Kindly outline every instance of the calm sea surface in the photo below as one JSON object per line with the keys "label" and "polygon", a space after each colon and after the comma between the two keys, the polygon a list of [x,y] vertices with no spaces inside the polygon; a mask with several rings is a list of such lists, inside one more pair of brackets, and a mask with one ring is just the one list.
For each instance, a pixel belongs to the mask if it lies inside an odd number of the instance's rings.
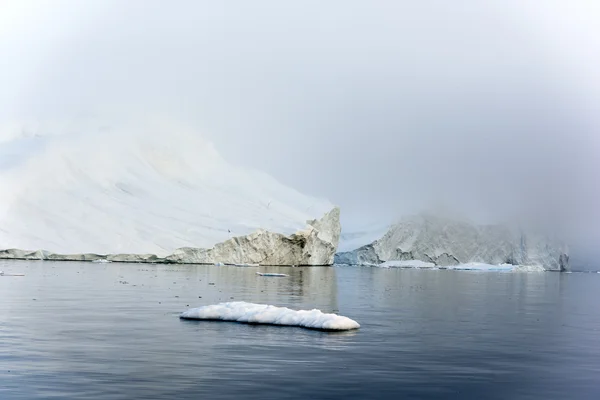
{"label": "calm sea surface", "polygon": [[[0,277],[0,400],[29,399],[339,399],[600,399],[600,273],[517,273],[411,270],[346,267],[314,268],[273,268],[33,262],[0,262],[0,269],[7,273],[24,273],[23,277]],[[224,322],[181,321],[178,314],[188,308],[231,300],[279,305],[297,309],[315,308],[347,316],[360,322],[361,330],[344,333],[328,333],[291,327],[255,326]],[[254,274],[257,270],[291,274],[286,278],[261,277]]]}

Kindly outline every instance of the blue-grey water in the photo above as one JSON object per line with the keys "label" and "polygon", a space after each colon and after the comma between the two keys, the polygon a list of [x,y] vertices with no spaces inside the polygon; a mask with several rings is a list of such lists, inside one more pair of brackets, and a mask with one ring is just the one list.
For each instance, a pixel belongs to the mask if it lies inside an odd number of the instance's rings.
{"label": "blue-grey water", "polygon": [[[344,267],[314,268],[259,268],[265,271],[289,273],[287,278],[257,277],[258,268],[36,262],[0,262],[5,273],[24,273],[25,277],[0,277],[0,399],[343,399],[600,399],[600,273],[519,273],[412,270]],[[298,309],[315,308],[351,317],[361,323],[361,330],[344,333],[329,333],[290,327],[261,326],[222,322],[182,321],[177,314],[190,307],[233,300],[274,304]]]}

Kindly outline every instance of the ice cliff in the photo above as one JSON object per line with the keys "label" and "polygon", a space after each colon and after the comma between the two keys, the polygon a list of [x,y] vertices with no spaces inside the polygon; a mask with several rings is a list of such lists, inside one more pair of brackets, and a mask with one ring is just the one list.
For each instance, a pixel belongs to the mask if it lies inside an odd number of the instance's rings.
{"label": "ice cliff", "polygon": [[338,253],[335,258],[335,263],[358,265],[378,265],[386,262],[416,260],[440,266],[448,266],[472,263],[482,263],[496,265],[506,264],[530,266],[540,266],[547,270],[561,271],[569,269],[569,259],[566,247],[563,243],[546,235],[513,229],[500,225],[476,225],[468,222],[424,214],[407,217],[391,227],[380,239],[351,251]]}
{"label": "ice cliff", "polygon": [[107,128],[92,130],[53,128],[18,129],[13,132],[0,132],[0,234],[0,258],[95,261],[100,260],[138,262],[201,262],[322,265],[332,263],[339,239],[339,210],[329,202],[307,196],[278,182],[267,174],[232,164],[221,157],[214,147],[198,133],[162,124],[146,124],[143,128],[128,126],[119,129]]}

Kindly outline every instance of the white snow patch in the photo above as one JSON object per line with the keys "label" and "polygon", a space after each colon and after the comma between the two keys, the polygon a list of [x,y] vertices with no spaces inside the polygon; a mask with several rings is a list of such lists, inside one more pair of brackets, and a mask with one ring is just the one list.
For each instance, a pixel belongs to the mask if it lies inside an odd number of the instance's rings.
{"label": "white snow patch", "polygon": [[184,312],[179,317],[183,319],[210,320],[217,320],[256,324],[265,324],[302,327],[312,329],[342,331],[356,329],[361,326],[355,321],[346,317],[328,313],[324,313],[317,309],[309,310],[293,310],[283,307],[278,307],[271,305],[242,302],[227,302],[214,305],[210,305],[191,309]]}

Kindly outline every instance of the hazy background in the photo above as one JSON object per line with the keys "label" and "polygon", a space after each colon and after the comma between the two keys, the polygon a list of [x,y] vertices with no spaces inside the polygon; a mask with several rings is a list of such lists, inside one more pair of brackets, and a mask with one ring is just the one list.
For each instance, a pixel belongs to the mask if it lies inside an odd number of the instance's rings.
{"label": "hazy background", "polygon": [[600,196],[600,116],[600,4],[595,1],[510,0],[484,1],[140,1],[0,1],[0,122],[5,126],[26,126],[43,131],[49,120],[62,129],[76,119],[108,126],[159,114],[210,138],[224,157],[234,163],[262,169],[284,183],[310,195],[326,198],[342,206],[344,229],[352,230],[424,208],[448,207],[478,218],[507,218],[522,214],[586,237],[592,242],[597,239]]}

